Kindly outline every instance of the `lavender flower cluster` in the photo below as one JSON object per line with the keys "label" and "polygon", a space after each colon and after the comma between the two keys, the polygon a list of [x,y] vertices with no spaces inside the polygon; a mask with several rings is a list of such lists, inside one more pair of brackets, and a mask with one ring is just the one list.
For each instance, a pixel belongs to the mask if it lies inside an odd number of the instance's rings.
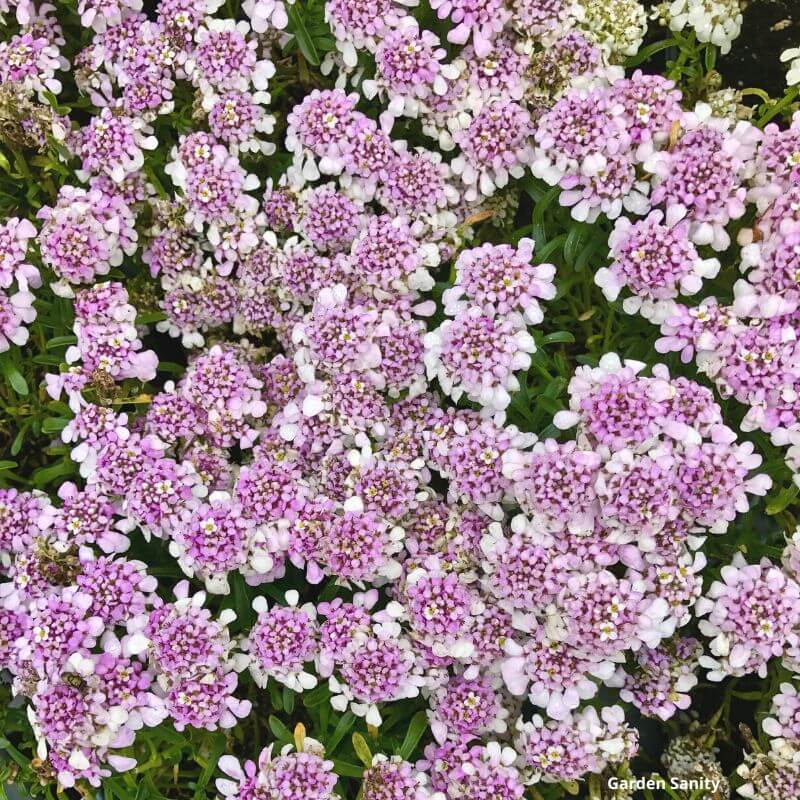
{"label": "lavender flower cluster", "polygon": [[[131,748],[144,728],[230,729],[254,711],[246,687],[265,693],[274,682],[297,694],[326,686],[330,706],[379,730],[392,703],[422,698],[432,739],[416,762],[380,752],[364,767],[362,800],[519,800],[531,783],[570,783],[604,773],[625,774],[639,747],[632,713],[664,721],[689,708],[697,681],[760,674],[779,660],[787,675],[763,724],[772,751],[747,756],[740,795],[775,800],[800,793],[800,533],[787,544],[781,565],[736,556],[704,590],[705,548],[772,486],[759,454],[728,425],[711,389],[667,369],[608,354],[574,372],[551,439],[522,430],[507,419],[537,351],[536,331],[558,294],[556,267],[539,259],[532,238],[482,242],[476,224],[514,214],[514,181],[532,175],[557,188],[559,201],[578,222],[613,221],[607,264],[594,277],[608,299],[660,326],[659,353],[678,352],[749,410],[742,428],[767,431],[800,475],[798,256],[800,252],[800,115],[789,128],[757,126],[703,102],[690,109],[674,81],[620,66],[643,43],[648,16],[636,0],[430,0],[447,40],[424,28],[408,4],[386,0],[327,0],[324,13],[336,44],[320,66],[328,87],[310,90],[283,116],[269,94],[291,10],[278,0],[246,0],[238,20],[217,0],[160,0],[151,19],[136,0],[80,0],[76,8],[88,42],[68,65],[60,17],[49,3],[0,4],[15,31],[0,47],[0,79],[45,110],[63,89],[55,74],[69,68],[91,114],[79,123],[50,110],[36,147],[56,146],[70,177],[32,219],[10,218],[0,227],[0,352],[26,343],[35,315],[33,289],[71,302],[74,334],[61,367],[44,378],[47,397],[71,409],[61,435],[80,476],[50,497],[39,491],[0,489],[0,662],[27,711],[47,774],[62,787],[93,785],[137,766]],[[216,790],[239,800],[335,800],[337,769],[319,741],[299,734],[294,746],[266,747],[255,762],[222,756]],[[728,48],[742,21],[738,2],[679,2],[657,11],[675,32],[693,28],[699,41]],[[741,277],[729,306],[708,295],[691,308],[681,298],[702,293],[734,241],[741,246]],[[140,323],[124,267],[137,257],[145,264],[160,315],[153,329]],[[171,594],[129,550],[142,539],[162,548],[185,575]],[[663,758],[668,772],[685,775],[703,758],[716,770],[714,752],[678,739]],[[175,381],[159,381],[159,357],[149,343],[153,334],[173,338],[188,363]],[[250,591],[254,623],[234,632],[235,612],[210,610],[235,582]],[[279,152],[289,164],[280,177],[264,180],[264,165]],[[133,385],[142,393],[125,411],[118,396]],[[282,579],[299,570],[304,591],[286,590]],[[318,600],[321,583],[334,587],[332,600]]]}

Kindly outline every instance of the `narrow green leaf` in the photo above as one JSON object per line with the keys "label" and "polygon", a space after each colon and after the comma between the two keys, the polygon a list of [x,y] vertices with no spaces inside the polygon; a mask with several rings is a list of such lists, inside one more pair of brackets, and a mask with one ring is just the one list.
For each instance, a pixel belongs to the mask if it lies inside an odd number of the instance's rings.
{"label": "narrow green leaf", "polygon": [[558,331],[544,337],[543,341],[545,344],[564,343],[570,344],[575,342],[575,338],[573,334],[567,331]]}
{"label": "narrow green leaf", "polygon": [[355,753],[361,761],[366,767],[371,767],[373,756],[368,744],[364,738],[360,733],[357,732],[352,735],[352,741]]}
{"label": "narrow green leaf", "polygon": [[419,711],[411,720],[404,740],[399,750],[399,755],[404,759],[409,759],[416,748],[420,740],[427,729],[428,725],[427,714],[423,711]]}
{"label": "narrow green leaf", "polygon": [[39,184],[31,183],[25,195],[26,199],[32,206],[38,210],[43,204],[39,201],[40,189]]}
{"label": "narrow green leaf", "polygon": [[51,466],[38,469],[33,474],[32,478],[34,485],[38,488],[42,488],[58,478],[61,478],[74,473],[76,465],[71,460],[61,462]]}
{"label": "narrow green leaf", "polygon": [[273,734],[276,738],[285,743],[291,743],[293,740],[293,735],[284,724],[275,715],[269,715],[268,722],[269,726]]}
{"label": "narrow green leaf", "polygon": [[63,358],[53,355],[37,354],[32,359],[33,363],[50,366],[59,367],[63,362]]}
{"label": "narrow green leaf", "polygon": [[677,45],[675,37],[670,39],[657,42],[640,49],[636,55],[629,58],[625,61],[625,66],[629,68],[634,67],[645,62],[654,55],[659,52],[668,49]]}
{"label": "narrow green leaf", "polygon": [[321,684],[314,689],[308,692],[302,693],[303,704],[306,708],[311,709],[325,704],[329,702],[331,694],[327,684]]}
{"label": "narrow green leaf", "polygon": [[583,271],[588,265],[592,256],[606,249],[605,236],[602,241],[595,239],[581,249],[575,260],[575,270],[579,272]]}
{"label": "narrow green leaf", "polygon": [[53,338],[47,341],[46,346],[47,349],[55,349],[72,345],[77,342],[77,337],[73,335],[66,335]]}
{"label": "narrow green leaf", "polygon": [[777,495],[769,500],[766,505],[766,513],[769,515],[776,515],[782,511],[797,497],[800,492],[800,488],[795,484],[783,488]]}
{"label": "narrow green leaf", "polygon": [[58,433],[64,429],[69,424],[70,420],[62,418],[46,418],[42,424],[42,431],[46,434],[51,434]]}
{"label": "narrow green leaf", "polygon": [[562,409],[562,405],[556,400],[541,394],[537,399],[537,405],[545,410],[549,414],[553,415]]}
{"label": "narrow green leaf", "polygon": [[136,320],[136,325],[144,325],[151,324],[162,321],[166,319],[166,315],[164,312],[156,311],[149,312],[143,312],[137,315]]}
{"label": "narrow green leaf", "polygon": [[337,746],[355,725],[356,717],[351,711],[347,711],[340,719],[330,738],[326,741],[326,748],[329,754],[334,752]]}
{"label": "narrow green leaf", "polygon": [[531,220],[531,227],[534,240],[541,245],[545,243],[544,215],[551,204],[561,191],[559,186],[555,186],[549,188],[535,204]]}
{"label": "narrow green leaf", "polygon": [[707,71],[710,72],[715,69],[717,54],[717,49],[714,45],[710,43],[706,45],[704,60],[705,66]]}
{"label": "narrow green leaf", "polygon": [[43,91],[42,95],[56,112],[61,115],[68,115],[72,109],[68,106],[60,105],[57,97],[51,91]]}
{"label": "narrow green leaf", "polygon": [[246,583],[243,576],[237,572],[231,576],[231,583],[233,603],[233,607],[237,615],[237,623],[247,628],[251,627],[255,620],[255,614],[252,608],[251,600]]}
{"label": "narrow green leaf", "polygon": [[363,777],[364,770],[361,766],[347,762],[334,759],[333,758],[334,770],[338,775],[346,777],[359,778]]}
{"label": "narrow green leaf", "polygon": [[150,181],[156,189],[159,196],[163,199],[167,199],[169,195],[158,176],[156,174],[151,165],[146,163],[144,168]]}
{"label": "narrow green leaf", "polygon": [[287,687],[284,687],[283,692],[283,707],[286,714],[290,715],[294,712],[296,694]]}
{"label": "narrow green leaf", "polygon": [[290,7],[289,15],[290,25],[290,30],[294,33],[298,47],[305,58],[311,65],[316,66],[320,65],[320,59],[314,42],[305,24],[302,7],[298,4],[295,4]]}
{"label": "narrow green leaf", "polygon": [[283,702],[282,693],[279,686],[276,681],[270,680],[268,684],[268,689],[270,697],[270,701],[273,708],[277,711],[283,711]]}
{"label": "narrow green leaf", "polygon": [[567,236],[566,234],[560,234],[540,247],[538,246],[540,241],[537,241],[536,256],[539,262],[546,262],[550,257],[554,253],[563,246]]}
{"label": "narrow green leaf", "polygon": [[194,800],[202,800],[206,795],[205,789],[216,769],[218,761],[224,752],[226,747],[226,742],[224,735],[220,735],[213,747],[205,767],[198,780],[195,789]]}
{"label": "narrow green leaf", "polygon": [[180,375],[185,371],[185,367],[182,365],[177,363],[165,361],[160,361],[158,365],[158,370],[171,373]]}
{"label": "narrow green leaf", "polygon": [[585,229],[583,225],[574,225],[570,230],[564,245],[564,255],[565,259],[569,264],[574,265],[581,249],[585,238]]}
{"label": "narrow green leaf", "polygon": [[11,360],[7,352],[0,355],[0,368],[7,382],[18,395],[27,396],[29,391],[26,381],[16,366]]}
{"label": "narrow green leaf", "polygon": [[9,740],[2,736],[0,736],[0,749],[6,752],[16,764],[24,769],[29,766],[29,761]]}
{"label": "narrow green leaf", "polygon": [[21,451],[28,425],[27,424],[22,426],[22,427],[17,434],[9,450],[11,456],[17,456]]}
{"label": "narrow green leaf", "polygon": [[71,414],[71,410],[67,404],[62,401],[52,400],[47,403],[47,409],[55,413],[62,415],[67,415]]}
{"label": "narrow green leaf", "polygon": [[119,798],[122,800],[135,800],[134,794],[126,787],[122,781],[116,778],[106,778],[103,784],[104,791],[107,797],[109,796],[113,790],[113,796]]}
{"label": "narrow green leaf", "polygon": [[546,387],[542,393],[542,396],[553,399],[557,399],[567,384],[567,380],[562,377],[556,377]]}

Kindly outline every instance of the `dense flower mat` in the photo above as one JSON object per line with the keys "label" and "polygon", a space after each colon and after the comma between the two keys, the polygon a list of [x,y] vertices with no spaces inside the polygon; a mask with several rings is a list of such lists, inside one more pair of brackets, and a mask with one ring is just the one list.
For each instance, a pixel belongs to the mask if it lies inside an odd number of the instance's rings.
{"label": "dense flower mat", "polygon": [[636,0],[315,0],[163,0],[143,8],[141,0],[0,1],[0,443],[0,777],[33,795],[145,800],[217,797],[262,800],[512,800],[663,798],[800,798],[800,534],[795,534],[800,460],[800,129],[800,48],[785,51],[788,90],[774,99],[761,88],[726,87],[715,68],[743,27],[739,0],[676,0],[644,9]]}

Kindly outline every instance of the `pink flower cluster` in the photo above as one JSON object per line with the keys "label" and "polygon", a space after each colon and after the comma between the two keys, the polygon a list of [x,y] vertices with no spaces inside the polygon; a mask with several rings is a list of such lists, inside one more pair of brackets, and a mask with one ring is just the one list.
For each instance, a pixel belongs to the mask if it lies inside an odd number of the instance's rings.
{"label": "pink flower cluster", "polygon": [[[336,82],[307,93],[286,115],[283,177],[262,182],[252,171],[276,150],[268,89],[275,72],[269,53],[289,20],[280,0],[246,0],[248,22],[227,18],[216,0],[160,0],[150,20],[139,2],[81,0],[77,11],[92,37],[72,64],[78,89],[97,112],[65,137],[63,159],[78,170],[32,223],[14,218],[0,227],[0,351],[25,343],[40,272],[26,260],[34,238],[55,294],[73,301],[75,341],[45,385],[52,401],[66,396],[72,415],[60,433],[80,476],[51,498],[37,492],[0,489],[0,664],[27,705],[40,753],[65,787],[136,766],[120,753],[144,726],[229,729],[253,710],[242,689],[326,692],[324,701],[379,728],[389,705],[414,698],[425,704],[433,740],[416,764],[378,754],[365,770],[362,800],[520,800],[528,784],[578,781],[633,759],[639,743],[622,704],[663,721],[686,709],[701,666],[711,680],[765,671],[771,658],[800,671],[800,540],[788,544],[783,567],[735,557],[703,593],[704,540],[723,533],[771,485],[752,443],[738,441],[709,388],[611,353],[576,371],[568,387],[569,407],[553,419],[557,437],[541,439],[508,423],[506,413],[537,352],[532,331],[557,293],[555,267],[538,259],[533,239],[479,243],[474,226],[514,207],[508,183],[530,172],[549,183],[577,222],[614,221],[608,263],[594,277],[608,299],[663,326],[658,350],[693,358],[723,393],[750,406],[745,428],[763,428],[800,464],[798,409],[798,122],[787,130],[722,119],[703,104],[688,112],[671,80],[614,66],[642,34],[634,19],[619,42],[580,2],[432,0],[442,39],[393,0],[328,0],[324,10],[337,44],[321,66]],[[265,748],[257,762],[221,758],[220,794],[245,800],[337,800],[335,765],[315,741],[298,735],[295,748]],[[20,35],[2,45],[15,81],[38,93],[55,92],[61,30],[47,9],[19,5]],[[693,308],[676,303],[718,274],[732,222],[743,218],[750,203],[758,217],[740,236],[745,274],[728,306],[709,297]],[[140,255],[153,281],[140,294],[184,358],[173,381],[162,382],[133,286],[121,283]],[[787,786],[796,774],[798,697],[786,683],[765,723]],[[163,549],[186,577],[167,601],[144,563],[124,555],[140,537]],[[252,596],[253,624],[232,632],[235,614],[206,607],[235,588]],[[170,146],[163,118],[192,92]],[[429,147],[398,137],[419,128]],[[686,632],[696,617],[709,646]],[[745,781],[765,765],[745,763]]]}
{"label": "pink flower cluster", "polygon": [[[147,700],[178,727],[232,726],[248,705],[235,697],[237,672],[248,669],[258,687],[274,680],[300,692],[327,680],[333,707],[381,725],[382,705],[422,694],[429,701],[431,728],[440,746],[463,748],[464,765],[498,757],[508,773],[510,797],[525,780],[569,780],[631,754],[637,745],[620,707],[580,710],[602,685],[619,688],[621,698],[664,720],[687,705],[698,662],[698,642],[675,633],[690,621],[701,587],[703,537],[718,532],[768,486],[750,445],[736,443],[709,391],[657,367],[645,378],[639,365],[606,355],[597,369],[581,368],[570,385],[571,409],[555,419],[562,427],[578,426],[572,442],[542,441],[473,411],[440,408],[439,397],[428,391],[387,406],[380,316],[368,306],[347,306],[347,293],[324,289],[285,346],[295,361],[280,355],[263,362],[257,351],[234,345],[215,346],[194,356],[183,379],[155,397],[138,426],[124,415],[84,402],[64,433],[88,487],[63,491],[60,507],[31,495],[9,495],[4,506],[27,530],[4,539],[14,591],[5,602],[20,630],[6,641],[7,659],[19,681],[37,669],[48,687],[72,663],[86,671],[102,645],[140,664],[149,681]],[[303,568],[312,585],[329,576],[360,591],[316,606],[290,591],[284,604],[255,599],[256,622],[240,641],[227,635],[230,613],[213,620],[203,608],[203,595],[179,588],[177,602],[164,604],[153,594],[154,582],[141,577],[149,593],[131,589],[118,604],[91,605],[101,580],[83,577],[96,565],[130,574],[122,553],[135,527],[166,540],[183,571],[204,581],[210,592],[228,592],[232,572],[254,586],[279,579],[289,564]],[[770,623],[787,654],[800,623],[794,594],[772,587],[756,625]],[[71,604],[58,647],[36,645],[41,603]],[[504,690],[527,698],[548,716],[527,721],[508,707]],[[510,730],[517,731],[517,757],[476,745]],[[233,446],[253,452],[240,466],[230,458]],[[118,290],[101,283],[90,295],[94,301]],[[91,764],[114,763],[99,749]],[[784,654],[771,644],[758,658]],[[626,653],[635,653],[635,668],[622,666]],[[719,612],[711,612],[710,625],[724,626]],[[733,635],[747,636],[737,615]],[[699,604],[719,602],[715,589]],[[413,782],[435,780],[423,769]],[[571,758],[553,759],[557,747]],[[335,334],[342,348],[326,344]]]}
{"label": "pink flower cluster", "polygon": [[[591,171],[598,152],[608,153],[607,140],[620,143],[613,150],[626,151],[636,175],[651,175],[648,202],[617,219],[609,240],[611,264],[598,270],[594,279],[611,302],[625,292],[622,308],[628,313],[639,313],[660,327],[662,335],[656,346],[661,353],[678,352],[685,363],[694,359],[699,370],[713,380],[723,397],[732,397],[749,408],[742,429],[766,431],[777,446],[786,446],[789,465],[796,474],[800,464],[800,439],[797,404],[800,367],[796,337],[798,324],[797,259],[800,248],[797,160],[800,156],[800,116],[786,130],[771,123],[763,132],[748,122],[719,118],[705,104],[688,113],[679,108],[679,94],[672,90],[650,111],[658,78],[652,78],[647,101],[644,85],[634,91],[635,83],[646,79],[637,75],[586,91],[576,90],[558,102],[564,106],[558,115],[555,108],[541,119],[542,131],[549,130],[541,149],[539,174],[552,182]],[[733,284],[730,299],[701,295],[704,280],[716,278],[721,266],[716,254],[732,246],[728,224],[743,217],[752,208],[756,219],[737,233],[742,277]],[[594,140],[575,134],[592,118],[591,129],[606,131]],[[650,137],[637,136],[637,123],[630,110],[635,110]],[[700,295],[693,305],[680,301],[678,296]],[[609,219],[619,215],[618,209],[601,208]],[[626,188],[623,200],[631,200],[633,190]],[[557,126],[570,119],[565,132]]]}

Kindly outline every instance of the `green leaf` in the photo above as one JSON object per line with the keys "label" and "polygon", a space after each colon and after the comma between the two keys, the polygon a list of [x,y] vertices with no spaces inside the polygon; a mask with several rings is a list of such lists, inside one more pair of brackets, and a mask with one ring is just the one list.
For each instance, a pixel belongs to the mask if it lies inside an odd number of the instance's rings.
{"label": "green leaf", "polygon": [[293,4],[290,8],[289,13],[290,29],[294,35],[298,46],[302,54],[311,65],[316,66],[320,65],[320,59],[314,41],[308,31],[303,18],[303,12],[299,4]]}
{"label": "green leaf", "polygon": [[42,488],[58,478],[62,478],[75,473],[76,464],[70,460],[67,460],[48,467],[40,468],[34,472],[32,478],[34,485],[38,488]]}
{"label": "green leaf", "polygon": [[9,451],[10,455],[16,456],[20,453],[28,426],[26,423],[20,429],[13,441]]}
{"label": "green leaf", "polygon": [[777,495],[769,500],[766,505],[766,513],[772,516],[781,512],[797,497],[800,492],[800,488],[795,484],[783,488]]}
{"label": "green leaf", "polygon": [[283,706],[285,713],[291,715],[294,710],[296,694],[287,687],[284,687],[283,692]]}
{"label": "green leaf", "polygon": [[335,728],[333,733],[326,743],[326,749],[329,753],[333,753],[338,745],[354,726],[356,721],[356,717],[351,711],[347,711],[340,719]]}
{"label": "green leaf", "polygon": [[60,357],[52,355],[38,354],[32,358],[33,363],[49,366],[59,367],[63,363],[63,359]]}
{"label": "green leaf", "polygon": [[149,312],[143,312],[138,314],[136,318],[136,325],[146,325],[156,323],[166,319],[166,313],[159,311],[151,311]]}
{"label": "green leaf", "polygon": [[61,115],[68,115],[71,110],[69,106],[63,106],[59,104],[58,99],[51,91],[43,91],[42,95],[56,112]]}
{"label": "green leaf", "polygon": [[545,232],[543,222],[545,213],[551,204],[561,191],[560,186],[554,186],[549,188],[541,198],[536,202],[532,216],[531,223],[533,237],[536,242],[542,244],[545,242]]}
{"label": "green leaf", "polygon": [[283,700],[280,688],[277,682],[271,679],[268,683],[268,689],[270,697],[270,701],[273,708],[278,711],[283,711]]}
{"label": "green leaf", "polygon": [[605,248],[605,237],[599,244],[599,247],[597,239],[592,240],[591,242],[581,249],[575,260],[575,270],[579,272],[583,271],[587,266],[592,256],[601,250]]}
{"label": "green leaf", "polygon": [[113,796],[122,800],[135,800],[133,793],[128,789],[120,779],[116,778],[106,778],[103,783],[104,791],[107,797]]}
{"label": "green leaf", "polygon": [[409,759],[416,748],[420,740],[427,729],[428,725],[427,714],[423,711],[419,711],[411,720],[404,740],[399,750],[399,755],[404,759]]}
{"label": "green leaf", "polygon": [[233,607],[237,616],[237,624],[241,625],[247,628],[251,627],[255,620],[255,614],[252,608],[251,600],[245,580],[241,573],[237,572],[232,574],[230,581],[232,590],[231,595],[233,602]]}
{"label": "green leaf", "polygon": [[556,377],[547,385],[542,393],[542,396],[552,399],[557,399],[567,384],[567,380],[562,377]]}
{"label": "green leaf", "polygon": [[363,767],[347,762],[334,759],[333,758],[334,770],[340,776],[356,778],[361,778],[364,772]]}
{"label": "green leaf", "polygon": [[2,736],[0,736],[0,750],[5,751],[17,765],[25,769],[29,766],[28,760],[9,740]]}
{"label": "green leaf", "polygon": [[0,354],[0,368],[7,382],[18,395],[25,396],[29,395],[29,390],[26,381],[16,366],[10,359],[8,352]]}
{"label": "green leaf", "polygon": [[64,335],[66,336],[61,336],[48,340],[46,344],[46,349],[55,349],[68,346],[73,345],[77,342],[77,337],[73,335]]}
{"label": "green leaf", "polygon": [[169,195],[158,176],[156,174],[151,165],[146,163],[144,168],[150,181],[156,189],[159,196],[163,199],[167,199]]}
{"label": "green leaf", "polygon": [[524,418],[530,425],[535,425],[536,421],[529,408],[529,400],[526,394],[521,391],[516,393],[513,397],[510,409]]}
{"label": "green leaf", "polygon": [[185,367],[183,365],[173,362],[164,361],[160,361],[158,365],[158,370],[171,373],[180,375],[185,371]]}
{"label": "green leaf", "polygon": [[270,729],[275,737],[284,743],[289,743],[293,742],[293,735],[284,724],[275,715],[269,715],[268,722]]}
{"label": "green leaf", "polygon": [[710,72],[715,69],[717,53],[717,48],[711,44],[707,44],[705,50],[704,62],[707,71]]}
{"label": "green leaf", "polygon": [[657,42],[640,49],[636,55],[629,58],[625,61],[625,66],[628,68],[634,67],[646,61],[658,52],[668,49],[677,45],[677,41],[674,37],[670,39]]}
{"label": "green leaf", "polygon": [[147,800],[150,796],[150,790],[143,781],[137,790],[135,800]]}
{"label": "green leaf", "polygon": [[62,415],[66,415],[71,414],[71,410],[67,404],[61,401],[52,400],[47,403],[47,409],[54,412]]}
{"label": "green leaf", "polygon": [[315,37],[315,44],[318,50],[322,50],[324,52],[333,52],[336,48],[336,40],[330,36],[323,35]]}
{"label": "green leaf", "polygon": [[543,394],[537,398],[537,405],[545,410],[549,414],[554,415],[563,408],[560,402]]}
{"label": "green leaf", "polygon": [[[559,249],[562,247],[567,237],[567,234],[560,234],[544,244],[541,248],[537,247],[535,252],[539,262],[546,262],[549,257]],[[537,245],[540,243],[537,240]]]}
{"label": "green leaf", "polygon": [[216,768],[219,760],[226,748],[226,741],[223,734],[217,740],[212,749],[205,767],[198,780],[195,789],[194,800],[201,800],[207,795],[205,790]]}
{"label": "green leaf", "polygon": [[38,209],[43,205],[39,202],[40,188],[39,184],[35,183],[31,183],[28,188],[25,195],[26,199],[34,208]]}
{"label": "green leaf", "polygon": [[356,732],[352,736],[353,747],[356,754],[366,767],[371,767],[373,756],[368,744],[364,738],[360,733]]}
{"label": "green leaf", "polygon": [[46,418],[42,424],[42,432],[46,434],[52,434],[61,432],[69,423],[70,419],[58,418]]}
{"label": "green leaf", "polygon": [[4,471],[13,469],[17,467],[18,463],[14,461],[10,460],[0,460],[0,471]]}
{"label": "green leaf", "polygon": [[577,257],[581,250],[585,239],[586,229],[583,224],[573,225],[568,234],[564,246],[564,255],[565,259],[569,264],[574,265],[576,261]]}
{"label": "green leaf", "polygon": [[302,693],[303,704],[306,708],[311,709],[325,704],[329,702],[331,694],[327,685],[321,684],[314,689],[308,692]]}
{"label": "green leaf", "polygon": [[544,337],[543,342],[544,344],[565,343],[570,344],[576,342],[574,335],[567,331],[558,331]]}

